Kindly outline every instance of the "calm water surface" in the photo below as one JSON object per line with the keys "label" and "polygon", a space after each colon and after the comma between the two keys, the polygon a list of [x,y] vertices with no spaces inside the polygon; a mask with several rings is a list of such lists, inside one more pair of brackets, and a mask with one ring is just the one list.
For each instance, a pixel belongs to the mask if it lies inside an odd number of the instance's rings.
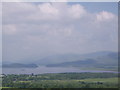
{"label": "calm water surface", "polygon": [[116,73],[118,72],[112,71],[102,71],[98,70],[100,71],[96,70],[81,70],[77,68],[69,67],[63,67],[65,68],[61,67],[50,67],[40,66],[36,68],[2,68],[2,73],[7,74],[31,74],[32,73],[37,74],[50,73],[58,73],[71,72],[109,72]]}

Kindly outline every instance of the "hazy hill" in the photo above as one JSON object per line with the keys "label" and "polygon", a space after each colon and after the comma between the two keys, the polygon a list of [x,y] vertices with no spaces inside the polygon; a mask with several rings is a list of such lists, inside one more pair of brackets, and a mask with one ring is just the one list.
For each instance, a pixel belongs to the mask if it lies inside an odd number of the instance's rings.
{"label": "hazy hill", "polygon": [[34,68],[39,67],[35,64],[26,64],[16,63],[12,63],[10,64],[3,64],[2,67],[5,68]]}
{"label": "hazy hill", "polygon": [[116,60],[117,62],[118,54],[115,52],[109,52],[106,51],[102,52],[97,52],[86,54],[70,54],[56,55],[51,56],[47,57],[46,57],[35,62],[36,63],[41,65],[56,64],[67,62],[78,61],[80,60],[81,62],[81,60],[92,59],[100,63],[117,63],[113,60]]}
{"label": "hazy hill", "polygon": [[45,66],[52,67],[65,67],[69,66],[76,67],[84,66],[95,65],[97,62],[96,61],[91,59],[86,59],[88,60],[81,60],[69,62],[59,63],[61,64],[49,64]]}
{"label": "hazy hill", "polygon": [[[4,62],[3,60],[3,67],[20,67],[18,68],[23,67],[37,67],[37,65],[45,65],[49,67],[87,67],[87,68],[91,67],[95,68],[93,67],[102,68],[117,69],[118,63],[118,53],[116,52],[102,51],[104,52],[97,52],[86,54],[62,54],[50,56],[44,58],[36,61],[34,60],[32,60],[34,64],[30,64],[30,62],[26,63],[22,62],[25,64],[18,63]],[[28,59],[27,61],[29,61]]]}
{"label": "hazy hill", "polygon": [[79,67],[86,68],[84,67],[89,68],[97,68],[112,69],[110,70],[114,69],[117,70],[118,62],[118,53],[114,52],[96,52],[98,53],[93,53],[80,56],[81,57],[77,60],[73,61],[65,62],[54,64],[49,64],[45,66],[50,67]]}

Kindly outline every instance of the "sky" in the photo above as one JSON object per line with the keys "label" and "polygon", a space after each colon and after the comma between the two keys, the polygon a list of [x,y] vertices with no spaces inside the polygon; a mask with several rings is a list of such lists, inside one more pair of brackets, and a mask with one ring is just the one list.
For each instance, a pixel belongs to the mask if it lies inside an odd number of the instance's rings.
{"label": "sky", "polygon": [[[114,14],[118,15],[118,3],[108,2],[79,2],[80,4],[84,6],[87,11],[88,9],[88,12],[95,13],[97,13],[104,10],[110,12],[114,13]],[[71,4],[75,4],[75,2],[73,3],[69,3]],[[77,3],[78,3],[78,2],[77,1]]]}
{"label": "sky", "polygon": [[26,3],[22,2],[24,3],[3,3],[2,7],[3,23],[3,60],[5,61],[20,62],[26,60],[38,60],[51,55],[62,54],[67,54],[71,53],[76,54],[82,54],[101,51],[117,51],[118,49],[118,31],[117,27],[118,27],[117,3],[69,3],[65,2],[61,3],[57,3],[53,2],[49,3]]}

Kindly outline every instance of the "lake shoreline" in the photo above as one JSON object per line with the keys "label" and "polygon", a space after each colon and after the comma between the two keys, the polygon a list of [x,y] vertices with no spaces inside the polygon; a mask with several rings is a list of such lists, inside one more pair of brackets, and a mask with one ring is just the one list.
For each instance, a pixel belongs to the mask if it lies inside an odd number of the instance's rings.
{"label": "lake shoreline", "polygon": [[85,70],[77,68],[69,67],[52,67],[50,68],[49,66],[49,68],[45,66],[40,66],[36,68],[2,68],[2,73],[7,74],[31,74],[31,73],[35,74],[39,74],[52,73],[82,73],[86,72],[97,73],[106,73],[104,72],[109,73],[118,73],[118,71],[103,70]]}

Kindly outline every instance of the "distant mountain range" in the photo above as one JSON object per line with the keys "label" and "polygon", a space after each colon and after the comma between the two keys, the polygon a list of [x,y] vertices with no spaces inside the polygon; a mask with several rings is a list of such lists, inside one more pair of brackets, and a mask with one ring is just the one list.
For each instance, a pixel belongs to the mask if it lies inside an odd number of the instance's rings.
{"label": "distant mountain range", "polygon": [[58,64],[49,64],[45,66],[52,67],[65,67],[70,66],[74,67],[87,66],[92,65],[92,66],[96,64],[97,62],[96,61],[91,59],[86,59],[88,60],[81,60],[69,62],[66,62]]}
{"label": "distant mountain range", "polygon": [[35,64],[26,64],[16,63],[12,63],[10,64],[3,64],[2,67],[5,68],[34,68],[39,67]]}
{"label": "distant mountain range", "polygon": [[[13,67],[11,68],[18,67],[16,68],[26,67],[30,68],[31,67],[38,67],[40,65],[46,65],[48,67],[73,67],[82,68],[80,67],[85,68],[83,67],[90,68],[98,68],[113,69],[117,69],[118,65],[118,53],[116,52],[102,51],[104,52],[97,52],[86,54],[62,54],[50,56],[44,58],[36,61],[34,59],[32,63],[33,64],[29,64],[29,62],[24,64],[18,63],[3,62],[2,66],[5,67],[10,67],[8,68]],[[28,59],[27,61],[29,61]]]}
{"label": "distant mountain range", "polygon": [[86,54],[61,54],[50,56],[44,58],[34,62],[35,63],[39,64],[40,65],[56,64],[67,62],[76,61],[80,60],[93,59],[98,61],[99,62],[104,63],[110,61],[108,62],[114,63],[114,59],[113,61],[114,58],[115,60],[118,59],[118,53],[116,52],[102,51],[104,52],[97,52]]}
{"label": "distant mountain range", "polygon": [[115,70],[119,69],[118,68],[118,53],[114,52],[95,52],[97,53],[93,53],[82,55],[81,57],[81,54],[78,60],[64,62],[55,64],[48,64],[45,66],[50,67],[75,67],[79,68],[77,67],[82,68],[102,68],[112,70],[114,69]]}

